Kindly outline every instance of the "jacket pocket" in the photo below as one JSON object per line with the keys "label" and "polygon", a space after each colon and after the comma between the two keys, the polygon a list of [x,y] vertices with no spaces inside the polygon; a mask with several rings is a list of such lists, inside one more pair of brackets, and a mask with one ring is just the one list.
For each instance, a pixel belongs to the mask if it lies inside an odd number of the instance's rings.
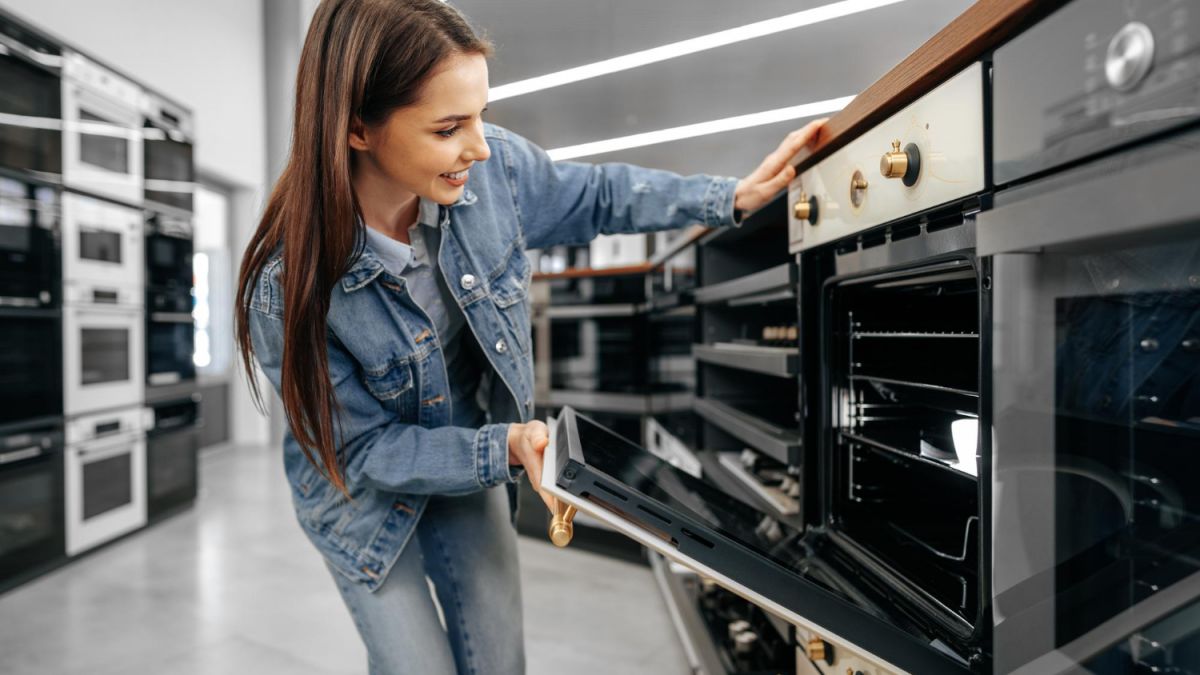
{"label": "jacket pocket", "polygon": [[532,270],[521,246],[514,246],[507,260],[507,264],[489,283],[492,301],[496,306],[506,332],[514,338],[522,354],[528,354],[530,350],[530,333],[531,329],[529,303],[529,290],[532,274]]}
{"label": "jacket pocket", "polygon": [[377,368],[363,368],[362,381],[368,392],[386,408],[398,414],[404,419],[415,416],[415,385],[412,369],[412,356],[404,356],[388,362]]}

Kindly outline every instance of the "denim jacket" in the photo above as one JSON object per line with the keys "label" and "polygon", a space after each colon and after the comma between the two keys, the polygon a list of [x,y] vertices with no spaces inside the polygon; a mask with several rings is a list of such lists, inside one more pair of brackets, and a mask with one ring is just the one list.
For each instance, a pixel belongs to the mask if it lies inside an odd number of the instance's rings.
{"label": "denim jacket", "polygon": [[[713,227],[733,224],[733,196],[736,179],[699,175],[690,177],[618,163],[552,162],[542,149],[511,131],[485,123],[485,137],[493,156],[473,167],[459,201],[438,211],[443,234],[438,259],[440,270],[465,315],[469,329],[494,371],[486,383],[489,423],[478,429],[451,427],[450,394],[441,347],[429,318],[407,295],[404,279],[390,274],[368,246],[334,287],[328,314],[328,370],[342,409],[336,426],[350,499],[346,498],[308,462],[289,431],[283,442],[284,462],[296,513],[303,530],[332,566],[351,579],[377,589],[402,551],[431,494],[463,494],[505,483],[515,489],[516,474],[508,470],[508,423],[529,421],[535,411],[529,297],[531,269],[524,250],[563,244],[585,244],[600,233],[631,233],[683,227],[697,222]],[[283,341],[283,295],[280,282],[281,253],[264,266],[250,302],[250,330],[259,365],[278,392]]]}

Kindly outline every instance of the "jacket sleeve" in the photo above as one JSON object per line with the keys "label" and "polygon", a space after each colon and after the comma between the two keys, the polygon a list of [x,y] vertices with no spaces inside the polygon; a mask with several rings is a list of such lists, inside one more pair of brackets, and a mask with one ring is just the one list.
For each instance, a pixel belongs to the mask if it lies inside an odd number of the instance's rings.
{"label": "jacket sleeve", "polygon": [[[432,429],[400,422],[394,413],[386,409],[369,392],[359,378],[359,364],[332,335],[327,344],[330,376],[341,410],[335,410],[335,439],[339,440],[339,451],[344,462],[347,485],[352,489],[364,487],[411,494],[464,494],[496,485],[513,482],[519,473],[509,471],[507,437],[509,424],[488,424],[479,429],[444,427]],[[252,337],[257,361],[277,392],[281,392],[281,359],[283,347],[283,318],[253,309],[249,312]]]}
{"label": "jacket sleeve", "polygon": [[571,161],[553,162],[542,148],[510,130],[492,127],[504,140],[506,169],[528,248],[540,248],[563,244],[585,244],[600,234],[636,233],[685,227],[697,223],[712,227],[734,225],[734,192],[738,179],[705,175],[681,176],[675,173],[622,163],[591,164]]}

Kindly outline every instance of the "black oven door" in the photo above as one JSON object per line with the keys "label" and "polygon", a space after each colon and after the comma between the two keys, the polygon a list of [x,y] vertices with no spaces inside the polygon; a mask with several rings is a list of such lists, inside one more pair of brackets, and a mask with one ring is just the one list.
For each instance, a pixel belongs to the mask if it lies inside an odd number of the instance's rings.
{"label": "black oven door", "polygon": [[[146,286],[157,289],[181,291],[183,295],[188,295],[193,285],[193,242],[190,236],[177,236],[154,230],[146,235]],[[191,311],[189,307],[180,311]]]}
{"label": "black oven door", "polygon": [[147,435],[147,513],[151,520],[167,514],[178,507],[191,503],[196,497],[198,484],[197,459],[199,444],[199,410],[198,401],[189,399],[154,405],[154,427]]}
{"label": "black oven door", "polygon": [[60,416],[63,412],[61,318],[55,310],[0,310],[0,426],[45,417]]}
{"label": "black oven door", "polygon": [[57,304],[60,285],[60,258],[58,242],[59,201],[56,189],[0,177],[0,306],[31,307],[51,307]]}
{"label": "black oven door", "polygon": [[1200,473],[1200,201],[1196,200],[1193,176],[1200,168],[1192,136],[1145,148],[997,198],[995,210],[980,215],[979,250],[994,256],[993,377],[994,398],[993,495],[995,658],[997,672],[1059,672],[1084,667],[1093,673],[1199,672],[1200,623],[1156,646],[1157,638],[1128,623],[1135,618],[1149,625],[1200,597],[1200,494],[1193,482]]}
{"label": "black oven door", "polygon": [[145,178],[144,195],[146,201],[190,212],[193,208],[194,182],[193,145],[191,141],[174,130],[160,129],[147,120],[143,149]]}
{"label": "black oven door", "polygon": [[147,318],[147,362],[146,377],[148,386],[157,386],[174,384],[195,379],[196,374],[194,360],[194,326],[191,313],[151,312]]}
{"label": "black oven door", "polygon": [[62,429],[53,427],[0,436],[0,588],[19,581],[21,576],[65,555]]}
{"label": "black oven door", "polygon": [[541,489],[622,533],[799,626],[850,643],[894,670],[921,673],[970,672],[967,662],[948,656],[917,635],[921,632],[887,603],[872,597],[836,559],[826,556],[821,539],[808,536],[645,450],[565,406],[560,415],[547,451]]}
{"label": "black oven door", "polygon": [[58,182],[62,175],[61,86],[61,68],[58,50],[11,25],[0,25],[0,166],[20,171],[28,171],[40,177]]}

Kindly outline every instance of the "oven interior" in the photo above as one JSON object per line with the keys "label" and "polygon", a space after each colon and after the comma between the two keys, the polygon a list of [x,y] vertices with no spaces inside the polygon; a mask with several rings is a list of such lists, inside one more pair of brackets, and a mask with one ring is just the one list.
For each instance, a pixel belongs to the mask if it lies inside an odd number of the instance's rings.
{"label": "oven interior", "polygon": [[979,612],[981,505],[976,456],[980,413],[980,296],[976,273],[968,260],[952,260],[914,269],[837,282],[828,286],[827,359],[831,401],[830,465],[832,470],[830,514],[833,528],[842,534],[855,554],[896,579],[968,633]]}

